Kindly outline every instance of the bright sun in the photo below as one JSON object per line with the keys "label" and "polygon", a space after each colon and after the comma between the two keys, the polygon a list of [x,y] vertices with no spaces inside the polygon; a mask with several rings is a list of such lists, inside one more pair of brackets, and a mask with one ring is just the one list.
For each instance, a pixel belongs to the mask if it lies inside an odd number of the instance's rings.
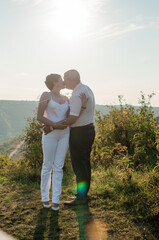
{"label": "bright sun", "polygon": [[51,25],[55,31],[63,37],[71,39],[71,38],[75,38],[78,37],[86,31],[89,24],[89,20],[90,16],[88,9],[85,3],[85,1],[81,0],[55,0],[53,4],[53,14],[51,15],[51,19],[49,19],[49,25]]}

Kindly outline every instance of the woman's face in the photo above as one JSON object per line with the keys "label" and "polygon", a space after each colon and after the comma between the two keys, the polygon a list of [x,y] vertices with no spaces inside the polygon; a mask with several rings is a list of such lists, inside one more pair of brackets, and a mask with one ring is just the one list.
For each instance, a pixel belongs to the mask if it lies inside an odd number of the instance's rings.
{"label": "woman's face", "polygon": [[64,76],[64,82],[65,88],[70,89],[72,89],[71,82],[71,81],[67,75],[65,73]]}
{"label": "woman's face", "polygon": [[65,87],[64,83],[61,77],[60,77],[57,82],[56,81],[54,85],[60,89],[64,89]]}

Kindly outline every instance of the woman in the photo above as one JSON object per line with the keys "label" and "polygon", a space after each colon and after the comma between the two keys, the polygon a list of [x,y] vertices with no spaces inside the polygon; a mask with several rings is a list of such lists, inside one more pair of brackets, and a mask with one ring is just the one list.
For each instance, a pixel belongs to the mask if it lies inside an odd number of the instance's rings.
{"label": "woman", "polygon": [[[47,134],[43,133],[42,138],[43,160],[41,175],[41,194],[42,198],[43,206],[47,208],[51,207],[49,203],[49,192],[51,185],[51,173],[53,168],[52,184],[52,210],[59,210],[59,200],[61,192],[61,188],[63,173],[63,168],[64,162],[68,147],[69,141],[69,127],[63,125],[62,129],[56,129],[58,126],[58,122],[62,121],[62,120],[66,119],[69,111],[69,101],[67,97],[60,94],[60,90],[64,88],[64,84],[60,75],[56,74],[51,74],[46,77],[45,83],[48,88],[51,92],[44,92],[41,96],[38,107],[37,116],[37,120],[46,125],[48,125],[54,130]],[[82,107],[85,107],[87,100],[84,94],[83,96],[79,96],[82,102]]]}

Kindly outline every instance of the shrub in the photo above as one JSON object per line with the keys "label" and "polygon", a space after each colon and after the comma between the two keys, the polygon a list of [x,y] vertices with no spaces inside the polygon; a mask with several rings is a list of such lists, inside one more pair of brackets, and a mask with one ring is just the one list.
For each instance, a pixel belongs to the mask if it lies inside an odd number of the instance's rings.
{"label": "shrub", "polygon": [[131,156],[131,158],[134,163],[134,167],[138,167],[144,164],[151,166],[152,165],[153,167],[156,162],[157,149],[159,149],[159,140],[158,133],[159,133],[152,110],[150,103],[153,94],[149,95],[147,101],[143,93],[141,93],[141,100],[139,100],[140,107],[136,110],[132,105],[123,105],[122,97],[119,97],[120,106],[119,110],[113,106],[110,107],[110,111],[108,115],[101,115],[98,111],[96,114],[96,124],[97,132],[95,142],[93,149],[93,156],[94,162],[102,163],[106,167],[112,163],[116,162],[116,159],[122,159],[123,156]]}
{"label": "shrub", "polygon": [[24,156],[28,166],[36,170],[40,168],[42,164],[43,155],[42,154],[42,147],[41,143],[42,129],[40,124],[34,117],[32,118],[28,118],[27,123],[27,125],[24,131],[24,135],[25,151]]}
{"label": "shrub", "polygon": [[8,154],[4,154],[6,155],[0,155],[0,175],[2,176],[6,174],[7,169],[10,164],[11,163],[7,160],[9,159]]}

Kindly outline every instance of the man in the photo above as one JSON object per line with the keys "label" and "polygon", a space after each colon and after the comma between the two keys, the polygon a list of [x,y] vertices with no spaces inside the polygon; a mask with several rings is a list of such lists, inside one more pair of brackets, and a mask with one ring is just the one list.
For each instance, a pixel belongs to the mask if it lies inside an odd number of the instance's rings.
{"label": "man", "polygon": [[[87,201],[87,194],[90,188],[91,174],[90,155],[91,153],[92,145],[94,141],[95,134],[94,119],[95,102],[93,93],[89,87],[81,83],[79,73],[75,70],[70,70],[64,73],[64,82],[66,89],[73,89],[72,95],[70,99],[70,113],[68,117],[63,124],[71,126],[70,131],[70,144],[69,142],[70,148],[71,160],[74,172],[76,176],[77,190],[77,197],[70,201],[65,202],[65,205],[69,205],[69,206],[81,204],[85,204]],[[84,93],[88,99],[87,104],[80,115],[81,107],[81,101],[79,97],[80,93]]]}

